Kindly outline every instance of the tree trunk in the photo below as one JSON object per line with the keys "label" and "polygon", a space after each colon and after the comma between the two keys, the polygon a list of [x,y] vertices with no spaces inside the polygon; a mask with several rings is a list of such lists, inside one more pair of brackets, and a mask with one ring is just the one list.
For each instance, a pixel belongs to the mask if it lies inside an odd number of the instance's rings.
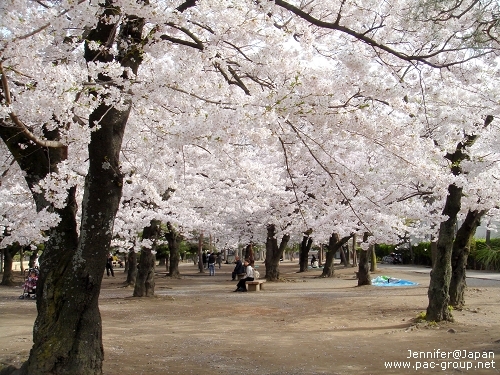
{"label": "tree trunk", "polygon": [[339,250],[340,250],[340,254],[341,264],[345,265],[344,266],[344,267],[348,267],[349,265],[348,260],[346,254],[349,251],[348,248],[346,253],[345,246],[346,245],[342,246],[341,247]]}
{"label": "tree trunk", "polygon": [[13,270],[13,258],[19,250],[20,246],[16,243],[4,248],[3,254],[4,252],[4,270],[2,278],[0,285],[12,286],[15,285]]}
{"label": "tree trunk", "polygon": [[357,266],[357,249],[356,251],[357,246],[356,235],[353,236],[352,247],[352,266],[355,267]]}
{"label": "tree trunk", "polygon": [[[106,99],[94,93],[101,104],[89,115],[89,127],[94,128],[89,145],[89,167],[83,191],[80,234],[78,239],[76,227],[76,187],[69,188],[65,205],[62,209],[54,208],[45,200],[44,193],[34,189],[35,185],[49,173],[57,171],[57,164],[66,158],[68,148],[43,148],[33,143],[14,127],[0,129],[0,135],[25,174],[25,178],[31,190],[38,211],[48,207],[59,214],[61,219],[57,226],[48,231],[49,237],[40,260],[40,274],[37,284],[37,315],[33,332],[33,345],[28,359],[17,373],[21,375],[38,375],[61,374],[90,375],[102,374],[103,349],[102,340],[102,325],[98,302],[107,253],[109,252],[114,220],[121,196],[123,177],[120,171],[119,156],[124,132],[131,106],[121,111],[106,104]],[[95,41],[104,45],[115,37],[116,25],[108,21],[117,11],[111,6],[107,6],[95,28],[87,36],[87,41]],[[129,43],[117,43],[120,53],[124,47],[135,48],[136,34],[140,36],[142,29],[136,19],[132,28],[125,25],[120,29],[123,37]],[[85,52],[86,61],[109,61],[110,55],[102,50],[92,52],[86,47]],[[47,139],[57,139],[57,130],[45,134]],[[133,63],[128,62],[125,66],[138,65],[142,59],[133,59]],[[106,81],[106,75],[100,74],[99,78]],[[131,54],[123,53],[129,59]]]}
{"label": "tree trunk", "polygon": [[313,240],[308,234],[304,234],[300,249],[299,256],[299,272],[304,272],[308,271],[309,262],[308,261],[308,256]]}
{"label": "tree trunk", "polygon": [[245,252],[244,259],[248,259],[249,260],[249,264],[253,267],[255,262],[252,244],[248,244],[245,249]]}
{"label": "tree trunk", "polygon": [[[435,260],[432,271],[428,293],[429,301],[426,317],[427,321],[434,321],[438,322],[443,320],[450,321],[454,320],[448,307],[450,300],[450,286],[452,269],[451,262],[457,217],[461,207],[462,188],[453,184],[448,186],[448,194],[443,211],[443,215],[449,218],[440,224]],[[461,162],[469,158],[467,149],[473,145],[479,135],[477,134],[466,134],[461,142],[458,143],[454,152],[445,154],[445,158],[451,162],[451,171],[454,176],[458,176],[464,173],[461,166]],[[495,118],[490,115],[486,115],[484,122],[484,128],[488,127]],[[461,270],[457,270],[457,282],[461,278],[460,274]],[[460,264],[459,260],[456,264]]]}
{"label": "tree trunk", "polygon": [[[61,213],[61,222],[52,232],[40,261],[41,272],[37,289],[37,300],[38,316],[35,323],[34,336],[34,344],[28,360],[21,369],[21,374],[102,374],[103,351],[101,318],[98,306],[98,300],[107,253],[109,252],[114,220],[121,196],[122,182],[118,158],[123,134],[129,111],[122,112],[101,104],[89,117],[90,125],[100,121],[101,127],[92,133],[89,148],[89,170],[85,181],[79,242],[76,231],[76,215],[75,188],[70,188],[66,206]],[[111,168],[106,169],[102,167],[107,162]]]}
{"label": "tree trunk", "polygon": [[410,256],[410,261],[413,266],[415,263],[413,247],[411,243],[411,242],[410,238],[408,241]]}
{"label": "tree trunk", "polygon": [[169,221],[167,224],[168,231],[165,236],[168,242],[169,252],[170,255],[169,260],[169,276],[171,277],[180,278],[179,265],[179,260],[180,258],[179,253],[180,243],[182,240],[182,235],[179,234],[171,224]]}
{"label": "tree trunk", "polygon": [[326,258],[323,269],[321,277],[334,277],[334,258],[337,251],[340,250],[342,253],[342,248],[348,241],[352,236],[352,235],[344,237],[341,240],[338,233],[333,233],[330,237],[329,242],[326,253]]}
{"label": "tree trunk", "polygon": [[439,237],[437,243],[435,262],[433,265],[428,292],[429,304],[427,308],[426,319],[429,321],[452,321],[452,315],[448,308],[449,302],[449,291],[451,276],[451,258],[458,212],[460,211],[461,203],[462,189],[453,184],[448,187],[448,194],[443,212],[448,218],[440,224],[439,233]]}
{"label": "tree trunk", "polygon": [[[358,272],[356,274],[358,281],[358,286],[371,285],[371,280],[370,271],[369,260],[371,256],[371,253],[373,246],[369,246],[368,250],[361,250],[360,252]],[[363,238],[363,242],[367,242],[369,234],[365,233]]]}
{"label": "tree trunk", "polygon": [[375,249],[375,245],[373,245],[370,253],[371,261],[370,268],[370,272],[376,272],[377,270],[377,259]]}
{"label": "tree trunk", "polygon": [[281,242],[279,246],[278,245],[276,237],[276,229],[274,224],[267,225],[266,253],[265,264],[266,269],[266,273],[265,277],[267,281],[275,281],[279,280],[279,267],[280,259],[283,255],[284,250],[286,247],[290,238],[287,234],[283,235]]}
{"label": "tree trunk", "polygon": [[203,233],[201,232],[199,236],[198,247],[198,265],[199,271],[200,273],[204,273],[204,267],[202,259],[203,257]]}
{"label": "tree trunk", "polygon": [[464,293],[466,286],[466,269],[467,261],[470,250],[470,243],[474,235],[482,217],[487,211],[471,211],[469,210],[464,222],[458,230],[453,245],[451,262],[452,270],[449,293],[450,299],[450,305],[457,309],[461,309],[465,303]]}
{"label": "tree trunk", "polygon": [[137,254],[132,247],[129,252],[127,256],[127,268],[128,266],[126,284],[128,286],[133,286],[135,287],[137,275]]}
{"label": "tree trunk", "polygon": [[21,246],[19,249],[20,268],[20,270],[21,275],[24,275],[24,270],[25,272],[24,265],[24,248]]}
{"label": "tree trunk", "polygon": [[431,238],[430,248],[431,252],[431,268],[433,268],[436,262],[437,250],[437,241],[433,238]]}
{"label": "tree trunk", "polygon": [[154,253],[156,249],[158,239],[160,235],[160,221],[151,219],[150,226],[144,228],[143,233],[143,239],[148,239],[152,241],[151,248],[142,247],[138,265],[137,277],[133,294],[134,297],[150,297],[154,296],[155,281],[154,279],[155,265],[156,261]]}

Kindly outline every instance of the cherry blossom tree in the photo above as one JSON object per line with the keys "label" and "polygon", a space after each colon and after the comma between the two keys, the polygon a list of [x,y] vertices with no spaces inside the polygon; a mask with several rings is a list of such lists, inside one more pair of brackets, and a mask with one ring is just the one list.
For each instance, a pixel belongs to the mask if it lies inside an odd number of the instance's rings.
{"label": "cherry blossom tree", "polygon": [[[431,74],[440,68],[458,69],[473,58],[487,60],[495,51],[496,40],[486,15],[495,13],[496,3],[465,2],[444,11],[453,16],[441,20],[440,8],[430,13],[412,13],[406,2],[386,2],[369,8],[353,2],[219,1],[180,1],[172,3],[145,1],[40,1],[23,3],[8,1],[3,7],[0,73],[2,78],[0,135],[23,172],[37,211],[58,213],[60,219],[50,231],[41,263],[42,269],[32,352],[19,374],[101,374],[103,351],[98,298],[106,255],[114,232],[130,244],[138,230],[163,217],[180,226],[226,230],[228,238],[255,235],[266,239],[268,224],[279,223],[273,237],[313,228],[317,240],[324,241],[335,231],[342,235],[371,233],[370,241],[390,240],[402,229],[408,230],[407,216],[430,221],[444,219],[434,209],[446,199],[446,189],[455,178],[439,178],[448,167],[444,156],[456,143],[462,110],[452,120],[438,111],[439,96],[432,100],[432,89],[422,83],[448,88]],[[436,197],[431,205],[419,200],[430,188]],[[123,214],[114,230],[115,216],[122,201]],[[480,48],[471,48],[471,40],[483,35]],[[135,211],[133,223],[126,217],[127,212]],[[448,128],[432,127],[446,120]],[[490,108],[482,108],[473,115],[482,115]]]}

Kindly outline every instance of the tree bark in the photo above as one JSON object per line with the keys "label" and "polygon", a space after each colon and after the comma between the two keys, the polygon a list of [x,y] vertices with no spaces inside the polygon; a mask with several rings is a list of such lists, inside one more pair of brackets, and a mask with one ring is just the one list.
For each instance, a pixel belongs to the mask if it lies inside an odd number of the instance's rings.
{"label": "tree bark", "polygon": [[135,287],[137,276],[137,254],[134,250],[133,248],[128,252],[127,259],[127,268],[128,266],[126,284],[128,286],[133,286]]}
{"label": "tree bark", "polygon": [[480,223],[482,217],[487,211],[471,211],[469,210],[465,219],[461,226],[458,230],[453,245],[451,261],[452,270],[449,293],[450,299],[450,305],[457,309],[461,309],[465,303],[464,293],[466,286],[466,268],[468,256],[470,252],[470,243]]}
{"label": "tree bark", "polygon": [[348,242],[352,235],[347,236],[340,239],[339,233],[333,233],[330,237],[329,242],[326,253],[326,258],[323,269],[321,277],[325,278],[334,276],[334,257],[337,251],[342,251],[342,247]]}
{"label": "tree bark", "polygon": [[198,265],[199,271],[200,273],[204,273],[204,267],[202,259],[203,257],[203,232],[201,232],[199,236],[198,247]]}
{"label": "tree bark", "polygon": [[370,272],[376,272],[377,270],[377,259],[375,249],[375,245],[373,245],[371,249],[370,255],[371,261],[370,268]]}
{"label": "tree bark", "polygon": [[252,244],[248,244],[245,249],[245,252],[244,259],[248,259],[250,265],[253,267],[255,262]]}
{"label": "tree bark", "polygon": [[[358,272],[356,274],[358,281],[358,286],[371,285],[371,280],[370,271],[369,260],[371,256],[371,253],[373,246],[369,246],[368,250],[361,250],[360,252]],[[363,238],[363,242],[367,242],[369,234],[365,233]]]}
{"label": "tree bark", "polygon": [[290,238],[288,234],[283,235],[280,245],[278,246],[276,235],[276,229],[274,224],[267,225],[266,253],[265,263],[266,273],[265,277],[267,281],[275,281],[279,280],[279,266],[280,260],[287,245]]}
{"label": "tree bark", "polygon": [[458,213],[461,207],[462,188],[453,184],[448,187],[448,194],[442,214],[448,216],[448,219],[440,224],[439,233],[439,237],[436,246],[435,262],[433,265],[428,292],[429,304],[427,308],[426,317],[427,321],[453,321],[452,316],[448,307],[449,303],[449,291],[451,276],[451,257],[454,239]]}
{"label": "tree bark", "polygon": [[182,237],[171,224],[169,221],[167,224],[168,233],[167,231],[165,235],[168,243],[170,257],[169,258],[169,276],[171,277],[180,278],[179,265],[180,254],[179,256],[180,242],[182,241]]}
{"label": "tree bark", "polygon": [[344,266],[344,267],[348,267],[349,265],[348,260],[346,254],[348,251],[348,249],[346,253],[345,246],[346,245],[342,246],[341,247],[339,250],[340,252],[341,264],[345,265]]}
{"label": "tree bark", "polygon": [[[452,268],[451,261],[455,236],[455,229],[457,221],[457,216],[461,208],[462,188],[452,184],[448,188],[448,194],[443,211],[443,215],[449,218],[440,224],[438,241],[436,247],[435,263],[433,265],[428,293],[429,301],[426,317],[427,321],[452,321],[453,317],[448,306],[450,302],[450,287]],[[445,158],[449,160],[451,164],[450,170],[454,176],[458,176],[464,173],[462,169],[461,162],[469,158],[467,151],[474,143],[478,137],[478,133],[470,135],[466,134],[463,140],[457,144],[456,148],[453,153],[446,153]],[[488,127],[495,118],[490,115],[486,115],[484,122],[484,128]],[[460,271],[457,270],[457,282],[460,278]]]}
{"label": "tree bark", "polygon": [[160,234],[160,221],[151,219],[150,226],[144,228],[143,233],[143,239],[148,239],[152,240],[152,244],[150,248],[142,247],[138,265],[137,277],[133,294],[134,297],[150,297],[154,296],[155,281],[154,278],[156,258],[154,254]]}
{"label": "tree bark", "polygon": [[[123,134],[128,117],[129,111],[118,111],[106,105],[101,105],[89,116],[90,125],[100,121],[101,127],[92,133],[89,148],[89,169],[85,181],[79,241],[76,232],[76,216],[75,187],[70,189],[65,207],[61,213],[61,223],[52,233],[41,258],[41,271],[37,289],[37,302],[38,314],[34,331],[34,344],[28,360],[21,369],[21,374],[102,374],[103,351],[101,318],[98,306],[98,300],[107,253],[109,252],[114,220],[121,196],[122,176],[119,172],[119,155]],[[110,164],[108,169],[102,168],[105,163]]]}
{"label": "tree bark", "polygon": [[352,252],[352,266],[355,267],[357,266],[357,252],[356,248],[357,246],[356,235],[353,236],[352,247],[353,247]]}
{"label": "tree bark", "polygon": [[19,244],[16,243],[4,248],[3,254],[4,252],[4,269],[2,279],[0,285],[12,286],[16,283],[14,282],[13,265],[13,258],[20,248]]}
{"label": "tree bark", "polygon": [[304,234],[301,245],[299,255],[299,272],[307,272],[309,264],[308,259],[308,255],[312,245],[313,239],[308,234]]}

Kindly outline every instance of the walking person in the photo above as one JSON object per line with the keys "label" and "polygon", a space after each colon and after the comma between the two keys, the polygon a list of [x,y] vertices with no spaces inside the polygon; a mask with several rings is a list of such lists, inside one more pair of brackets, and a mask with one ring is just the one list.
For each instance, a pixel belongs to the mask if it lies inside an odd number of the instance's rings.
{"label": "walking person", "polygon": [[106,263],[106,270],[108,278],[110,275],[111,274],[113,278],[114,277],[113,262],[113,257],[110,252],[109,254],[108,252]]}
{"label": "walking person", "polygon": [[221,268],[222,260],[222,256],[220,252],[218,254],[217,252],[216,261],[217,265],[218,263],[218,267],[219,269]]}
{"label": "walking person", "polygon": [[215,267],[216,257],[214,253],[213,252],[209,254],[208,261],[209,275],[211,276],[215,276]]}
{"label": "walking person", "polygon": [[233,292],[247,292],[246,285],[246,281],[254,281],[254,270],[251,266],[248,259],[245,259],[244,264],[246,276],[240,280],[238,282],[236,290]]}

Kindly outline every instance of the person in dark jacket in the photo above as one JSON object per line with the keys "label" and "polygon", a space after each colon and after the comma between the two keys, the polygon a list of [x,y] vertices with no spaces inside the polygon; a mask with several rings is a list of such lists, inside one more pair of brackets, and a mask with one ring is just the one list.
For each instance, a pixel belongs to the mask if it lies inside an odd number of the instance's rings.
{"label": "person in dark jacket", "polygon": [[245,269],[241,261],[239,256],[236,256],[235,259],[235,267],[232,273],[232,280],[234,281],[237,275],[245,273]]}
{"label": "person in dark jacket", "polygon": [[106,263],[106,270],[108,278],[110,275],[110,273],[112,277],[114,277],[113,262],[113,257],[110,252],[109,254],[108,252]]}
{"label": "person in dark jacket", "polygon": [[209,256],[208,259],[209,275],[211,276],[215,276],[215,267],[216,257],[213,251]]}
{"label": "person in dark jacket", "polygon": [[247,292],[246,283],[248,281],[254,281],[255,273],[254,269],[251,267],[249,259],[245,259],[244,263],[245,273],[245,277],[239,280],[235,291],[233,292]]}

